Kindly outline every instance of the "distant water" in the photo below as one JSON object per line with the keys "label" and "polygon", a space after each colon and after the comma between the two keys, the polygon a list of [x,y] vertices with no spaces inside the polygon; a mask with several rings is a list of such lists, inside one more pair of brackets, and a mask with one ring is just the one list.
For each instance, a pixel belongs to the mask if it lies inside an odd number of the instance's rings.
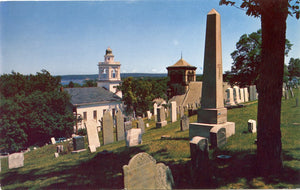
{"label": "distant water", "polygon": [[[94,74],[90,75],[64,75],[60,76],[61,78],[61,84],[63,85],[67,85],[71,80],[73,83],[77,83],[81,85],[83,84],[85,80],[95,80],[98,78],[98,74]],[[139,77],[137,78],[144,77],[167,77],[167,74],[165,73],[121,73],[121,78],[123,79],[129,77]]]}

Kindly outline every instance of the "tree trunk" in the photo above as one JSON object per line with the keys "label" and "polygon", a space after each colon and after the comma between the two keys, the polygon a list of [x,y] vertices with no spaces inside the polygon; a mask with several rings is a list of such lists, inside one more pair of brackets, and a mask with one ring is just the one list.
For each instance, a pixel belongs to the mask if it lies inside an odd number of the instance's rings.
{"label": "tree trunk", "polygon": [[266,176],[279,174],[282,168],[281,150],[282,152],[280,125],[281,107],[282,89],[284,64],[285,38],[286,29],[287,7],[288,0],[260,0],[261,12],[262,42],[262,63],[259,68],[258,94],[259,92],[257,117],[258,123],[258,128],[257,137],[258,141],[257,146],[257,150],[258,168],[262,176]]}

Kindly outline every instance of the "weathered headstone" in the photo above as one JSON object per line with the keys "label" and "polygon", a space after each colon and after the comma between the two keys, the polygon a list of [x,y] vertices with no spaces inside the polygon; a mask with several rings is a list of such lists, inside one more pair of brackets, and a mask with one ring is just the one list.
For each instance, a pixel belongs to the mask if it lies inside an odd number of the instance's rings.
{"label": "weathered headstone", "polygon": [[[235,131],[235,124],[232,122],[227,122],[227,110],[224,106],[223,85],[222,58],[221,31],[221,23],[220,14],[213,8],[207,15],[205,49],[204,61],[203,78],[203,82],[201,104],[201,109],[198,110],[198,123],[191,123],[189,127],[189,136],[191,140],[195,136],[200,136],[210,138],[210,129],[216,126],[221,126],[227,129],[225,131],[230,131],[227,135],[232,135]],[[206,134],[202,134],[203,131]]]}
{"label": "weathered headstone", "polygon": [[57,153],[54,153],[55,158],[59,157],[59,153],[55,152]]}
{"label": "weathered headstone", "polygon": [[157,103],[154,103],[153,106],[153,114],[156,115],[157,115]]}
{"label": "weathered headstone", "polygon": [[180,123],[181,131],[184,131],[189,129],[189,118],[185,115],[184,114],[181,118]]}
{"label": "weathered headstone", "polygon": [[103,120],[103,143],[104,145],[109,144],[114,142],[113,125],[113,120],[112,116],[109,111],[108,111],[104,113]]}
{"label": "weathered headstone", "polygon": [[257,129],[256,125],[256,121],[251,119],[249,119],[248,122],[248,131],[252,133],[256,133]]}
{"label": "weathered headstone", "polygon": [[58,145],[56,147],[57,149],[57,153],[60,153],[64,151],[63,149],[63,145]]}
{"label": "weathered headstone", "polygon": [[171,171],[168,166],[166,166],[162,163],[156,164],[156,160],[153,157],[146,153],[139,153],[130,160],[128,165],[123,165],[124,177],[124,188],[128,190],[133,189],[162,189],[160,190],[168,189],[172,189],[174,182],[173,177]]}
{"label": "weathered headstone", "polygon": [[161,106],[157,108],[157,115],[158,113],[157,118],[156,127],[159,128],[167,125],[167,121],[165,119],[165,108],[162,106]]}
{"label": "weathered headstone", "polygon": [[250,101],[253,101],[257,99],[257,96],[256,85],[252,85],[249,87],[250,91]]}
{"label": "weathered headstone", "polygon": [[126,131],[132,128],[132,122],[130,121],[126,121],[125,123],[124,121],[124,125],[125,131]]}
{"label": "weathered headstone", "polygon": [[214,147],[221,147],[225,145],[226,143],[226,129],[222,127],[217,126],[217,127],[212,128],[210,132],[210,138],[211,146]]}
{"label": "weathered headstone", "polygon": [[12,153],[14,154],[10,154],[8,157],[8,165],[9,169],[17,168],[25,166],[24,165],[24,154],[22,153]]}
{"label": "weathered headstone", "polygon": [[56,144],[55,138],[53,136],[51,139],[51,143],[54,144]]}
{"label": "weathered headstone", "polygon": [[84,137],[82,136],[76,136],[78,137],[73,137],[73,150],[75,151],[85,149],[84,142]]}
{"label": "weathered headstone", "polygon": [[134,128],[130,129],[125,132],[125,136],[126,146],[129,147],[136,146],[140,144],[142,144],[142,133],[141,129],[137,129]]}
{"label": "weathered headstone", "polygon": [[192,178],[193,184],[198,185],[196,184],[201,184],[201,182],[207,178],[209,171],[209,156],[208,152],[209,150],[208,139],[204,137],[195,136],[190,142],[191,166],[192,164]]}
{"label": "weathered headstone", "polygon": [[121,141],[125,139],[124,124],[124,117],[121,111],[122,110],[118,110],[117,114],[116,115],[116,127],[117,135],[116,137],[117,141]]}
{"label": "weathered headstone", "polygon": [[137,127],[138,128],[140,128],[142,132],[143,135],[145,132],[145,126],[144,122],[142,118],[138,118]]}
{"label": "weathered headstone", "polygon": [[240,94],[240,100],[241,102],[245,102],[244,95],[244,88],[240,88],[239,90],[240,90],[239,96]]}
{"label": "weathered headstone", "polygon": [[230,106],[235,105],[234,99],[233,96],[233,89],[231,88],[227,88],[226,90],[227,96],[226,101],[226,105],[232,105]]}
{"label": "weathered headstone", "polygon": [[241,103],[240,97],[240,93],[239,88],[238,86],[234,86],[233,89],[234,100],[236,103],[237,104]]}
{"label": "weathered headstone", "polygon": [[171,104],[171,122],[173,122],[177,121],[177,113],[176,109],[177,111],[176,101],[172,101]]}
{"label": "weathered headstone", "polygon": [[248,88],[244,88],[244,98],[245,102],[248,102],[249,101],[249,97]]}
{"label": "weathered headstone", "polygon": [[96,125],[93,125],[91,124],[86,126],[87,131],[87,135],[88,141],[89,146],[94,146],[97,147],[95,148],[100,147],[100,143],[97,129]]}
{"label": "weathered headstone", "polygon": [[180,119],[182,116],[183,118],[184,112],[184,108],[181,106],[179,106]]}

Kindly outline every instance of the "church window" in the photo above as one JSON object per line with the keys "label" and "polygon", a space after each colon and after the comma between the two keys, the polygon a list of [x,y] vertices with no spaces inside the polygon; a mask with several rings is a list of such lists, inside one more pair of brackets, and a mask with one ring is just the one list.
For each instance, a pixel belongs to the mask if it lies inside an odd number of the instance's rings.
{"label": "church window", "polygon": [[96,121],[97,119],[97,111],[95,109],[93,112],[93,117]]}
{"label": "church window", "polygon": [[87,112],[83,112],[83,120],[86,121],[87,121]]}

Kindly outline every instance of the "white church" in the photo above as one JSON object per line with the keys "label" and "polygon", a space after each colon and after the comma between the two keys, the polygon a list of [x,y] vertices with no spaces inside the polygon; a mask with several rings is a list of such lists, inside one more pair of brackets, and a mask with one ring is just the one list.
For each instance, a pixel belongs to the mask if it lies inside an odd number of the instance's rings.
{"label": "white church", "polygon": [[124,105],[121,99],[122,97],[122,92],[117,90],[117,86],[121,83],[120,70],[120,62],[114,62],[114,56],[110,48],[107,48],[104,57],[104,62],[99,62],[98,64],[99,74],[97,82],[97,87],[71,88],[65,88],[64,90],[70,94],[71,98],[71,103],[73,107],[73,111],[76,115],[81,117],[82,121],[77,123],[74,127],[74,132],[77,129],[84,128],[88,127],[92,125],[97,126],[99,130],[101,124],[101,120],[104,114],[104,112],[109,111],[114,118],[117,109],[123,110]]}

